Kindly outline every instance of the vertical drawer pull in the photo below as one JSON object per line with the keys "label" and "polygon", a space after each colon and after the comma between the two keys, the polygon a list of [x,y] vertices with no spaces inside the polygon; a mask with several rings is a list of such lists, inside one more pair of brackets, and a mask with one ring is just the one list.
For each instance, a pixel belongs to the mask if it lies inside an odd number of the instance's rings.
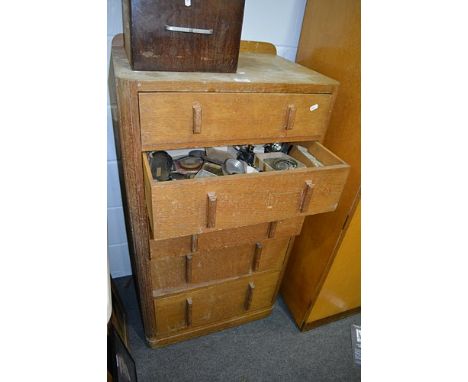
{"label": "vertical drawer pull", "polygon": [[191,252],[197,252],[198,250],[198,236],[197,234],[193,234],[191,240]]}
{"label": "vertical drawer pull", "polygon": [[291,104],[289,105],[288,106],[286,116],[286,122],[285,129],[288,130],[292,130],[294,126],[296,111],[296,106],[292,104]]}
{"label": "vertical drawer pull", "polygon": [[260,263],[262,251],[263,247],[261,243],[257,242],[255,246],[254,260],[253,263],[253,271],[258,271]]}
{"label": "vertical drawer pull", "polygon": [[200,103],[196,102],[194,102],[192,106],[193,112],[193,134],[199,134],[201,133],[202,115],[202,109]]}
{"label": "vertical drawer pull", "polygon": [[190,255],[186,255],[186,281],[187,283],[191,283],[192,281],[192,254],[188,254]]}
{"label": "vertical drawer pull", "polygon": [[268,234],[268,238],[273,238],[275,236],[277,225],[278,222],[274,221],[276,222],[270,222],[269,225]]}
{"label": "vertical drawer pull", "polygon": [[310,202],[312,197],[313,191],[314,186],[311,180],[306,180],[304,190],[302,194],[302,199],[300,208],[300,212],[305,212],[308,210]]}
{"label": "vertical drawer pull", "polygon": [[207,207],[207,228],[214,228],[215,226],[216,220],[216,216],[217,198],[216,193],[210,191],[207,195],[208,202]]}
{"label": "vertical drawer pull", "polygon": [[249,310],[251,306],[253,297],[253,293],[255,288],[255,286],[254,282],[249,282],[248,287],[246,299],[245,304],[244,306],[245,310]]}
{"label": "vertical drawer pull", "polygon": [[187,298],[186,301],[186,326],[189,327],[192,325],[192,300],[191,298]]}

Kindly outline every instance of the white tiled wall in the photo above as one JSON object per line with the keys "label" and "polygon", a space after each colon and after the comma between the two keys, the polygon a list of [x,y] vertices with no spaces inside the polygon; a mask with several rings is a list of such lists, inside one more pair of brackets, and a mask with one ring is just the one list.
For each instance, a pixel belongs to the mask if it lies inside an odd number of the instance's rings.
{"label": "white tiled wall", "polygon": [[[246,0],[242,36],[243,40],[254,40],[271,42],[276,45],[278,54],[290,60],[295,61],[306,0]],[[118,171],[118,160],[115,149],[110,108],[108,100],[107,111],[108,153],[107,157],[108,173],[107,207],[108,211],[108,250],[111,275],[118,278],[132,273],[130,264],[120,190]],[[110,49],[112,37],[116,34],[122,32],[121,0],[108,0],[107,7],[107,27],[108,61],[110,56]]]}

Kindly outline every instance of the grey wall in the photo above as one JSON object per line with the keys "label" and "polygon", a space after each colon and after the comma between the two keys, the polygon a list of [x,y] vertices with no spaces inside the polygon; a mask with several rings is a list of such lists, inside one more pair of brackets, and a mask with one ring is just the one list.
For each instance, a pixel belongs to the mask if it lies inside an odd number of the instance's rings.
{"label": "grey wall", "polygon": [[[254,40],[272,42],[277,48],[278,54],[294,62],[301,29],[306,0],[291,0],[287,1],[275,0],[246,0],[242,36],[242,40]],[[113,278],[130,275],[131,271],[122,205],[115,147],[114,142],[109,102],[108,100],[107,109],[107,127],[108,135],[107,148],[108,186],[107,190],[108,250],[110,269]],[[107,16],[108,20],[107,31],[108,60],[109,62],[111,41],[114,35],[122,32],[121,0],[108,0],[107,7]]]}

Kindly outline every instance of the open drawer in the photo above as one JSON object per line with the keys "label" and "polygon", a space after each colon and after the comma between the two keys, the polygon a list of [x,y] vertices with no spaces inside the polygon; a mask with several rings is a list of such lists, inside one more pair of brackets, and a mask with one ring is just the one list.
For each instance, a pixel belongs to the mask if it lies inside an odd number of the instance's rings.
{"label": "open drawer", "polygon": [[153,179],[146,152],[143,156],[143,161],[145,184],[145,195],[154,239],[158,240],[238,227],[308,215],[332,211],[336,209],[349,172],[348,165],[318,142],[312,142],[307,145],[308,151],[322,163],[324,167],[314,167],[312,163],[297,150],[289,155],[305,164],[306,168],[298,168],[286,171],[270,171],[258,173],[158,182]]}

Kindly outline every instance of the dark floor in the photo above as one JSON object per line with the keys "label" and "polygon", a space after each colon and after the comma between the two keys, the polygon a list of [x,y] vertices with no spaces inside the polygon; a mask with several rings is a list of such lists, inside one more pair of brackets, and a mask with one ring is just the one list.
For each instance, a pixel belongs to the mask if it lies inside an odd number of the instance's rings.
{"label": "dark floor", "polygon": [[185,381],[227,381],[360,381],[360,367],[354,365],[351,336],[351,324],[360,324],[360,313],[303,333],[299,331],[289,314],[284,302],[280,299],[276,302],[271,316],[234,328],[157,349],[151,349],[145,344],[143,331],[133,281],[128,277],[114,279],[127,313],[130,351],[136,362],[139,382],[166,381],[174,382]]}

